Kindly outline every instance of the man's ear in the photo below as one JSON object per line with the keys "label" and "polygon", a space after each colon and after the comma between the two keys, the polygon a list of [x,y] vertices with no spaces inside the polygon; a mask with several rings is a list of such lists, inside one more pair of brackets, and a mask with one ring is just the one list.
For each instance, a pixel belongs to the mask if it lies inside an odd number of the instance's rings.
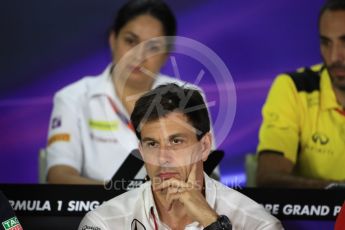
{"label": "man's ear", "polygon": [[170,53],[167,52],[167,53],[162,54],[164,55],[163,59],[163,63],[162,65],[163,67],[164,63],[166,63],[168,58],[170,57]]}
{"label": "man's ear", "polygon": [[143,160],[144,160],[145,162],[144,157],[142,146],[142,143],[140,139],[138,146],[138,149]]}
{"label": "man's ear", "polygon": [[201,148],[202,156],[202,160],[205,161],[206,161],[210,153],[212,145],[212,134],[211,136],[210,132],[207,132],[201,139],[201,141],[200,139],[202,150]]}
{"label": "man's ear", "polygon": [[109,35],[108,42],[111,49],[112,55],[114,52],[116,39],[116,35],[114,31],[111,31]]}

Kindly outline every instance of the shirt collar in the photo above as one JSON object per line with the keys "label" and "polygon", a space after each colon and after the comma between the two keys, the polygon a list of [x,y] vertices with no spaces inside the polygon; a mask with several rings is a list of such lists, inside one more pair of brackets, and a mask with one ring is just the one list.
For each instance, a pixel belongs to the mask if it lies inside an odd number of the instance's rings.
{"label": "shirt collar", "polygon": [[[154,227],[154,218],[156,218],[157,222],[161,222],[159,220],[159,216],[156,208],[153,196],[152,189],[151,185],[152,185],[151,181],[149,181],[144,184],[141,186],[145,186],[143,193],[143,199],[145,215],[145,217]],[[153,211],[153,216],[152,214]]]}
{"label": "shirt collar", "polygon": [[89,92],[90,97],[98,96],[103,95],[109,96],[112,98],[116,97],[115,96],[115,88],[114,88],[111,76],[111,71],[113,67],[112,63],[111,65],[110,63],[106,68],[97,78],[97,83],[93,86],[92,87]]}
{"label": "shirt collar", "polygon": [[217,191],[213,180],[204,172],[204,177],[205,189],[205,193],[206,199],[211,208],[215,207],[216,199],[217,195]]}
{"label": "shirt collar", "polygon": [[110,63],[103,72],[98,76],[96,81],[89,91],[89,97],[90,99],[96,97],[102,96],[106,96],[108,98],[115,104],[117,109],[118,109],[128,120],[130,116],[124,106],[121,102],[119,97],[117,96],[116,89],[114,86],[112,79],[111,72],[114,66]]}
{"label": "shirt collar", "polygon": [[337,102],[335,94],[332,86],[330,77],[327,69],[325,68],[323,68],[320,73],[320,91],[321,109],[324,110],[331,109],[340,108],[340,107]]}

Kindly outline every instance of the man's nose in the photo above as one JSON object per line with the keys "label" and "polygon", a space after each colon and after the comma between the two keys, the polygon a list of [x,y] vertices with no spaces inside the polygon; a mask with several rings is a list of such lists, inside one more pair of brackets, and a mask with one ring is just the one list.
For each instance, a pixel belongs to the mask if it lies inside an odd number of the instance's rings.
{"label": "man's nose", "polygon": [[345,48],[344,44],[340,43],[335,43],[332,48],[331,53],[331,63],[343,63],[343,62],[345,59]]}
{"label": "man's nose", "polygon": [[165,146],[160,146],[159,151],[159,164],[162,166],[169,167],[169,166],[171,163],[171,152],[169,146],[163,145]]}

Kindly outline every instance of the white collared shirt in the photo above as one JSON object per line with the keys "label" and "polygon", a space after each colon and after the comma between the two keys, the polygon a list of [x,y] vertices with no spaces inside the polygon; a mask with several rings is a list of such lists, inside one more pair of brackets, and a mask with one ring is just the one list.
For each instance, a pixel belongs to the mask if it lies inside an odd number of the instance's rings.
{"label": "white collared shirt", "polygon": [[[88,76],[68,86],[57,92],[54,98],[54,105],[49,126],[47,155],[47,172],[52,166],[59,165],[67,165],[76,169],[83,176],[89,178],[108,181],[122,164],[130,152],[138,147],[138,141],[134,132],[120,119],[119,114],[115,112],[109,100],[113,101],[119,111],[129,120],[130,117],[117,95],[111,81],[110,66],[108,66],[102,74],[96,77]],[[159,73],[152,87],[154,88],[159,85],[169,83],[175,83],[182,86],[186,82],[160,74]],[[144,166],[135,178],[140,179],[146,177]]]}
{"label": "white collared shirt", "polygon": [[[79,230],[90,229],[104,230],[119,229],[129,230],[138,229],[155,230],[155,218],[159,230],[163,230],[169,229],[166,225],[159,220],[159,216],[153,198],[150,182],[146,182],[138,188],[120,195],[104,203],[94,210],[86,214],[79,226]],[[259,230],[274,230],[283,229],[280,221],[267,212],[262,206],[244,195],[210,178],[204,173],[205,183],[205,189],[206,199],[209,205],[220,215],[226,215],[230,220],[233,230],[246,229],[250,230],[254,229]],[[200,230],[204,227],[195,221],[184,228],[191,230]]]}

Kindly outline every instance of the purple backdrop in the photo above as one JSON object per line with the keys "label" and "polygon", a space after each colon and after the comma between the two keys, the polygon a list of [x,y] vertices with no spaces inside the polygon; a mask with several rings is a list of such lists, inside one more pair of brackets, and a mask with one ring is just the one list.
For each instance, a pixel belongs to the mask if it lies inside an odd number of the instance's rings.
{"label": "purple backdrop", "polygon": [[[0,147],[0,183],[36,183],[38,179],[38,150],[45,146],[48,122],[52,106],[51,102],[55,91],[85,75],[99,74],[111,59],[107,45],[107,29],[111,24],[114,11],[125,1],[101,1],[83,0],[65,1],[53,0],[48,2],[41,0],[26,2],[14,0],[1,3],[0,11],[3,27],[0,38],[1,49],[0,62],[0,128],[1,132]],[[237,180],[243,184],[245,180],[244,171],[244,153],[255,151],[257,143],[257,134],[261,119],[261,108],[272,80],[278,72],[291,71],[298,67],[320,62],[317,27],[317,15],[323,0],[275,1],[271,0],[253,1],[230,1],[226,0],[210,1],[185,1],[180,0],[168,2],[177,14],[179,27],[178,34],[199,41],[214,51],[227,66],[233,77],[237,94],[237,103],[235,119],[230,132],[220,147],[225,150],[226,155],[221,167],[223,181]],[[209,101],[215,101],[217,105],[211,108],[213,118],[219,114],[218,102],[223,93],[218,91],[212,78],[206,73],[200,85],[205,91]],[[178,62],[182,79],[194,81],[198,68],[198,63]],[[168,64],[163,70],[169,74],[174,74]]]}

